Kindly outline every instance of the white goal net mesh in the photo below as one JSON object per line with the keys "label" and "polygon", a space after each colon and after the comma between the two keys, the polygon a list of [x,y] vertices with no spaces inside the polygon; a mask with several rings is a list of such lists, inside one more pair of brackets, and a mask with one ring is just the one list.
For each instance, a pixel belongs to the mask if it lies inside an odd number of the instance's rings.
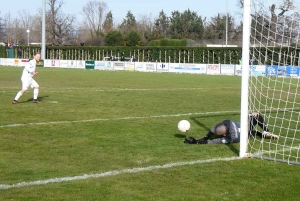
{"label": "white goal net mesh", "polygon": [[252,157],[256,157],[293,164],[300,164],[300,64],[300,21],[299,0],[252,0],[251,5],[250,51],[250,54],[249,69],[250,67],[248,108],[249,112],[259,112],[263,117],[268,126],[268,129],[279,137],[274,139],[269,137],[250,136],[248,143],[248,152]]}

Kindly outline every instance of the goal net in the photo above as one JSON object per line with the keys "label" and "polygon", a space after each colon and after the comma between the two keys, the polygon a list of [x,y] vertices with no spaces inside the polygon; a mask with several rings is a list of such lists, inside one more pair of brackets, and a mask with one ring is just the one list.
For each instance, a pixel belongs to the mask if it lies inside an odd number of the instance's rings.
{"label": "goal net", "polygon": [[[242,124],[241,149],[240,156],[248,156],[292,164],[300,164],[300,66],[300,19],[299,0],[244,0],[244,16],[243,43],[243,69],[250,69],[246,72],[243,71],[242,86],[242,101],[241,126]],[[271,133],[276,134],[270,137],[266,136],[248,136],[248,113],[259,112],[264,119]],[[256,127],[257,131],[262,131],[261,127]]]}

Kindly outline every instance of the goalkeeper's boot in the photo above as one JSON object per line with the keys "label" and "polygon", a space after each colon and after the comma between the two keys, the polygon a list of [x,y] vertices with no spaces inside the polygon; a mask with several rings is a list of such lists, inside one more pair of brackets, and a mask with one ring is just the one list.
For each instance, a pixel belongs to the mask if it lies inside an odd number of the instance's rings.
{"label": "goalkeeper's boot", "polygon": [[276,140],[279,139],[279,136],[270,132],[265,131],[264,130],[262,134],[264,138],[265,137],[270,137],[272,140],[272,138]]}

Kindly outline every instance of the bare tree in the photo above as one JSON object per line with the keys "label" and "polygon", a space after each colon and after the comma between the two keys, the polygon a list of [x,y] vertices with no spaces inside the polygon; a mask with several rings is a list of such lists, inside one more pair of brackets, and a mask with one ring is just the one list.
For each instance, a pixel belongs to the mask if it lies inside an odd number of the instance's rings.
{"label": "bare tree", "polygon": [[14,29],[13,34],[12,43],[18,44],[21,43],[19,42],[24,43],[24,36],[26,32],[25,32],[21,22],[16,18],[14,18],[13,21],[13,26],[14,24],[13,31]]}
{"label": "bare tree", "polygon": [[[39,13],[33,16],[32,15],[32,19],[30,23],[30,35],[31,40],[37,43],[41,43],[42,33],[42,11],[39,11]],[[46,41],[52,41],[52,36],[51,38],[50,34],[46,34]],[[26,22],[25,23],[26,25]]]}
{"label": "bare tree", "polygon": [[76,34],[76,38],[75,42],[77,45],[81,44],[83,45],[88,43],[85,43],[91,39],[89,28],[86,23],[83,23],[83,22],[77,27]]}
{"label": "bare tree", "polygon": [[295,5],[294,0],[283,0],[282,4],[279,5],[279,9],[282,11],[277,15],[279,16],[284,15],[284,13],[288,11],[293,10],[295,9]]}
{"label": "bare tree", "polygon": [[[280,12],[277,16],[277,22],[276,31],[280,36],[280,38],[279,38],[274,37],[275,42],[276,41],[282,40],[280,42],[288,43],[289,46],[294,41],[299,41],[299,29],[300,15],[299,10],[297,10],[295,5],[294,0],[284,0],[282,4],[278,5],[278,9]],[[271,18],[272,23],[276,23],[275,22],[274,20],[273,22]]]}
{"label": "bare tree", "polygon": [[[28,11],[22,10],[23,11],[18,11],[18,15],[15,17],[9,12],[7,13],[3,19],[2,23],[3,29],[3,37],[5,34],[5,39],[2,39],[9,43],[23,44],[27,44],[27,38],[28,36],[26,30],[30,30],[30,39],[35,39],[34,34],[33,34],[31,25],[33,20],[33,18]],[[29,41],[33,41],[35,40],[31,40]]]}
{"label": "bare tree", "polygon": [[90,31],[90,34],[92,38],[96,37],[100,37],[103,33],[102,32],[103,22],[106,15],[107,5],[105,2],[98,1],[94,0],[95,1],[90,1],[82,8],[83,14],[84,17],[86,21],[85,21]]}
{"label": "bare tree", "polygon": [[140,33],[141,33],[142,39],[143,42],[147,42],[150,38],[151,37],[154,25],[153,19],[151,14],[148,15],[146,14],[139,16],[137,22],[137,28]]}
{"label": "bare tree", "polygon": [[25,10],[23,10],[19,12],[18,18],[15,19],[16,30],[16,34],[18,39],[18,43],[25,44],[26,44],[27,32],[28,29],[31,32],[30,37],[32,42],[38,42],[36,39],[34,32],[31,26],[33,21],[33,16],[29,14],[31,13]]}
{"label": "bare tree", "polygon": [[31,13],[30,12],[25,10],[23,10],[19,12],[19,15],[20,19],[19,19],[21,23],[23,28],[26,29],[28,29],[30,26],[33,20],[33,16],[29,14]]}
{"label": "bare tree", "polygon": [[[252,35],[260,41],[265,42],[271,43],[288,41],[289,42],[294,38],[298,36],[299,24],[300,17],[299,13],[295,12],[291,15],[287,12],[295,10],[295,5],[294,0],[281,0],[278,4],[278,2],[270,4],[268,9],[261,9],[264,5],[255,3],[253,6],[255,6],[257,11],[255,14],[252,14],[252,19],[256,19],[251,22],[255,28],[252,32]],[[238,5],[243,8],[244,0],[238,0]]]}
{"label": "bare tree", "polygon": [[15,33],[15,29],[14,20],[11,13],[9,12],[7,13],[6,13],[3,19],[4,23],[5,31],[6,35],[6,39],[7,43],[14,43],[16,39]]}
{"label": "bare tree", "polygon": [[59,0],[48,0],[47,4],[49,5],[49,11],[47,12],[46,21],[47,32],[52,36],[52,43],[56,45],[61,45],[70,43],[70,40],[72,40],[74,33],[75,29],[74,28],[74,24],[76,19],[75,16],[68,14],[64,14],[62,11],[62,7],[64,4],[64,2]]}
{"label": "bare tree", "polygon": [[[4,33],[5,27],[4,20],[0,15],[0,42],[4,42],[5,40],[5,31]],[[0,13],[1,15],[1,10]]]}

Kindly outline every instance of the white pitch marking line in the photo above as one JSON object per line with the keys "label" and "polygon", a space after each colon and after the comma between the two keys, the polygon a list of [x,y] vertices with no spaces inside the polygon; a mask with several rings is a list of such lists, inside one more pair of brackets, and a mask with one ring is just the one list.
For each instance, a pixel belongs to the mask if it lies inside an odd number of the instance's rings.
{"label": "white pitch marking line", "polygon": [[232,157],[228,158],[218,158],[203,160],[198,160],[194,161],[184,162],[171,163],[163,165],[151,166],[146,167],[136,168],[127,169],[110,171],[101,173],[93,174],[86,174],[78,176],[68,177],[54,178],[45,180],[41,180],[28,182],[22,182],[14,184],[9,185],[7,184],[0,184],[0,189],[6,189],[22,187],[29,186],[44,185],[52,183],[57,183],[69,181],[82,180],[93,178],[98,178],[112,176],[128,173],[136,173],[146,171],[156,170],[160,169],[164,169],[181,166],[187,165],[191,165],[204,163],[208,163],[222,161],[229,161],[241,159],[243,159],[239,157]]}
{"label": "white pitch marking line", "polygon": [[20,124],[12,124],[4,125],[0,126],[0,128],[15,127],[27,126],[36,125],[43,125],[58,124],[77,123],[94,122],[101,121],[118,120],[122,120],[139,119],[158,118],[176,117],[183,116],[198,115],[217,114],[235,112],[239,112],[238,110],[236,111],[226,111],[212,112],[194,113],[179,114],[161,115],[152,116],[138,117],[128,117],[114,118],[96,119],[83,120],[65,121],[47,122],[30,123]]}
{"label": "white pitch marking line", "polygon": [[[208,88],[151,88],[114,88],[110,89],[88,88],[90,89],[82,88],[65,88],[62,90],[44,87],[43,88],[43,92],[49,92],[53,93],[58,92],[71,92],[81,90],[88,92],[92,91],[92,92],[96,91],[97,92],[113,92],[132,91],[166,91],[185,90],[211,90]],[[238,88],[236,87],[221,87],[217,88],[214,89],[229,89]],[[3,87],[5,88],[0,87],[0,89],[15,89],[15,87]],[[0,92],[2,93],[9,92],[4,90],[3,90],[1,91]]]}

